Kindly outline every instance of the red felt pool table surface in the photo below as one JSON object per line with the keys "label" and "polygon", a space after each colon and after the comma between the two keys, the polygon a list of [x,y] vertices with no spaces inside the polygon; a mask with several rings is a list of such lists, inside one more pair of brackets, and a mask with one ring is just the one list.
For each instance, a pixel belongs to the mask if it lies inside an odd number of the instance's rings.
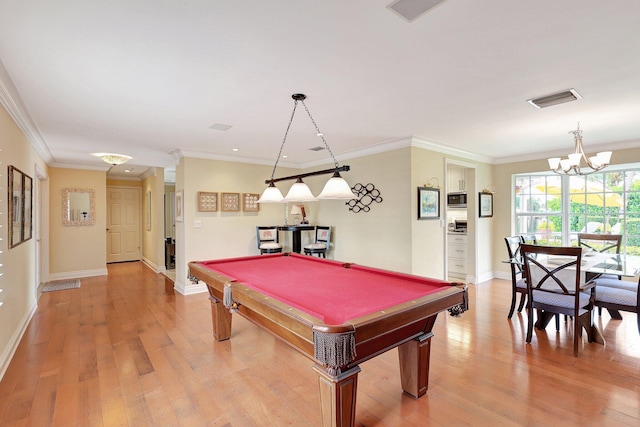
{"label": "red felt pool table surface", "polygon": [[327,325],[339,325],[356,318],[434,293],[451,286],[448,282],[351,264],[345,269],[345,263],[307,256],[294,254],[287,256],[275,254],[221,260],[203,261],[201,265],[246,286],[285,303],[319,319]]}

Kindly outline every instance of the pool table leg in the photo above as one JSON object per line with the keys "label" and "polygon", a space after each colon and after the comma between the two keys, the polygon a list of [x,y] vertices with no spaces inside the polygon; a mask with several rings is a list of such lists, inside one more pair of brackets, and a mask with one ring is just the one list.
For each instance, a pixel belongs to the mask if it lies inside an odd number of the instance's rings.
{"label": "pool table leg", "polygon": [[418,398],[426,393],[428,388],[430,353],[430,341],[433,336],[433,332],[428,332],[399,346],[398,348],[400,367],[401,384],[404,392],[416,398]]}
{"label": "pool table leg", "polygon": [[362,370],[357,365],[344,372],[337,375],[332,375],[327,372],[325,367],[318,365],[314,365],[314,369],[318,375],[320,390],[320,401],[323,427],[351,427],[355,425],[355,415],[357,384],[358,373]]}
{"label": "pool table leg", "polygon": [[231,330],[231,324],[232,316],[228,309],[224,305],[221,301],[214,297],[210,296],[212,317],[213,333],[216,341],[223,341],[230,338]]}

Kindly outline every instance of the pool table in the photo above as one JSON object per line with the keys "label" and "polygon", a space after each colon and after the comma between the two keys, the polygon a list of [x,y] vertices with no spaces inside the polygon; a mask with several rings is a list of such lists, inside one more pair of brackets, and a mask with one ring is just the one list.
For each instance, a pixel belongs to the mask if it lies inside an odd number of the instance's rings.
{"label": "pool table", "polygon": [[231,338],[231,315],[236,312],[280,338],[315,362],[313,368],[319,379],[322,420],[324,426],[353,426],[355,421],[356,390],[360,363],[396,347],[399,351],[401,383],[403,391],[416,398],[425,394],[428,387],[430,348],[433,327],[438,313],[447,310],[457,316],[468,308],[468,297],[465,285],[292,253],[281,253],[195,262],[189,262],[189,275],[207,284],[210,296],[214,337],[218,342]]}

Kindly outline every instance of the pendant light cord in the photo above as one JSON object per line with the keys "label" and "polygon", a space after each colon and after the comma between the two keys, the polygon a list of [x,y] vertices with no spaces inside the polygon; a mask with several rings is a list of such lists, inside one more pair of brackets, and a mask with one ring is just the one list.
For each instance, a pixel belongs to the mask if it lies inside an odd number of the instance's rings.
{"label": "pendant light cord", "polygon": [[296,110],[297,106],[298,100],[295,100],[294,107],[287,127],[284,136],[276,161],[273,168],[270,180],[273,180],[277,167],[279,160],[281,157],[284,145],[285,145],[289,130],[295,115]]}
{"label": "pendant light cord", "polygon": [[[317,134],[322,140],[325,146],[332,158],[334,162],[335,167],[338,169],[339,165],[333,153],[325,139],[323,134],[319,129],[304,101],[304,100],[299,101],[301,102],[305,109],[317,132]],[[298,102],[297,100],[296,103]]]}

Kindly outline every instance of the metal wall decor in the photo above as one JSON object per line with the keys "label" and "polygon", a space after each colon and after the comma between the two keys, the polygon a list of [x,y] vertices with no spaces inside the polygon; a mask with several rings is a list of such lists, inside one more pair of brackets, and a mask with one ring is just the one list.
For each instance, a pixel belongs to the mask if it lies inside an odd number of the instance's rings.
{"label": "metal wall decor", "polygon": [[349,210],[355,213],[362,212],[370,212],[370,205],[375,202],[380,204],[383,200],[378,189],[371,183],[365,185],[358,183],[351,188],[356,198],[350,200],[345,203],[349,208]]}

